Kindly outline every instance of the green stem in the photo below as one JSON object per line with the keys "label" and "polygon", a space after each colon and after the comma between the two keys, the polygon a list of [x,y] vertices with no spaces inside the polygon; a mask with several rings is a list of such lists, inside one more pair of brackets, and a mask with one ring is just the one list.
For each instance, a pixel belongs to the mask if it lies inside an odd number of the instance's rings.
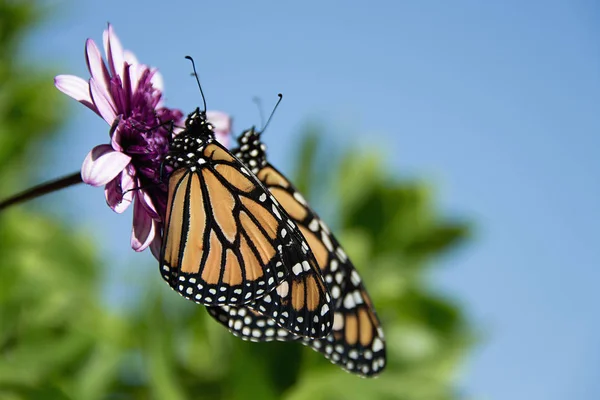
{"label": "green stem", "polygon": [[70,175],[51,181],[41,184],[11,197],[0,202],[0,211],[12,205],[32,199],[73,185],[78,184],[83,182],[79,171]]}

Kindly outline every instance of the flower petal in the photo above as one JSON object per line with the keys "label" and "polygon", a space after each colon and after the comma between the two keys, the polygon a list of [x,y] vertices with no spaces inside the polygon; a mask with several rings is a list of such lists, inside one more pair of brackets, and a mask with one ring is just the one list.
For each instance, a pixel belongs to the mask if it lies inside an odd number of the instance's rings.
{"label": "flower petal", "polygon": [[112,126],[117,115],[115,107],[111,100],[105,96],[104,91],[100,85],[96,82],[94,78],[90,78],[90,93],[94,103],[100,115],[108,124]]}
{"label": "flower petal", "polygon": [[129,70],[131,85],[131,91],[132,95],[136,95],[135,94],[140,82],[140,80],[144,74],[144,73],[147,68],[145,65],[141,64],[131,64]]}
{"label": "flower petal", "polygon": [[131,65],[136,65],[140,63],[135,55],[135,54],[128,50],[124,50],[123,55],[124,53],[124,60]]}
{"label": "flower petal", "polygon": [[131,243],[132,248],[136,251],[142,251],[150,245],[154,238],[156,233],[154,221],[147,212],[145,208],[141,203],[137,194],[134,201],[133,224]]}
{"label": "flower petal", "polygon": [[94,147],[87,155],[83,163],[81,171],[82,180],[86,183],[95,186],[105,185],[116,177],[129,163],[132,158],[121,152],[114,151],[111,145],[105,144]]}
{"label": "flower petal", "polygon": [[219,111],[210,111],[209,109],[206,113],[207,120],[213,125],[215,132],[219,131],[224,133],[229,134],[231,130],[231,117],[227,114],[223,112]]}
{"label": "flower petal", "polygon": [[[160,262],[160,256],[162,248],[162,238],[160,235],[156,234],[155,235],[154,239],[151,243],[149,247],[154,257]],[[156,232],[159,232],[158,222],[154,221],[155,227]]]}
{"label": "flower petal", "polygon": [[140,189],[138,193],[137,199],[139,200],[141,206],[145,207],[146,212],[151,218],[156,219],[161,219],[157,211],[152,198],[146,190]]}
{"label": "flower petal", "polygon": [[130,205],[133,199],[133,193],[132,189],[136,187],[134,179],[125,170],[120,173],[112,180],[105,185],[105,195],[107,203],[112,210],[118,213],[124,212]]}
{"label": "flower petal", "polygon": [[106,97],[111,98],[110,85],[110,78],[108,70],[103,60],[99,49],[92,39],[88,39],[86,42],[85,51],[86,61],[90,74],[103,90]]}
{"label": "flower petal", "polygon": [[103,37],[105,46],[105,51],[109,62],[109,66],[113,75],[117,75],[122,78],[124,63],[125,60],[123,48],[120,41],[118,37],[115,33],[113,29],[111,24],[109,24],[108,29],[104,31]]}
{"label": "flower petal", "polygon": [[153,75],[152,76],[151,81],[153,88],[158,90],[162,92],[163,90],[164,92],[164,81],[162,76],[158,71],[157,69],[153,68],[152,71]]}
{"label": "flower petal", "polygon": [[230,135],[228,134],[224,134],[223,132],[217,131],[216,133],[215,131],[215,136],[218,142],[224,146],[224,147],[229,148],[230,142]]}
{"label": "flower petal", "polygon": [[231,130],[232,121],[231,117],[227,114],[223,112],[219,111],[207,111],[206,115],[209,122],[213,125],[216,137],[218,141],[222,144],[227,147],[229,143],[229,137]]}
{"label": "flower petal", "polygon": [[57,75],[54,79],[54,83],[56,88],[65,94],[71,97],[98,114],[97,107],[93,104],[91,96],[90,97],[89,83],[83,79],[79,77],[71,75]]}
{"label": "flower petal", "polygon": [[109,135],[111,139],[111,145],[115,151],[123,152],[123,149],[121,145],[121,134],[123,127],[123,123],[122,116],[120,115],[116,117],[116,118],[111,127],[109,131]]}

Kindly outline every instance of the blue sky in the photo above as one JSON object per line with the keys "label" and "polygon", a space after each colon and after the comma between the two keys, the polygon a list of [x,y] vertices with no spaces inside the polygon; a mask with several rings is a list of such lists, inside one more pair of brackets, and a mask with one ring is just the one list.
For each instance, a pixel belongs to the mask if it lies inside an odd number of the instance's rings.
{"label": "blue sky", "polygon": [[[143,62],[159,67],[165,79],[168,105],[190,111],[201,101],[183,56],[190,53],[197,61],[209,107],[233,113],[237,130],[259,122],[251,97],[262,96],[267,104],[281,91],[286,96],[268,132],[273,162],[285,170],[298,133],[307,119],[322,120],[339,143],[386,148],[387,160],[400,174],[425,178],[435,185],[443,214],[471,218],[477,223],[477,236],[471,244],[440,263],[433,276],[438,289],[460,300],[484,336],[484,342],[472,353],[462,374],[461,387],[472,396],[485,399],[594,399],[600,396],[597,372],[600,368],[600,320],[597,309],[597,284],[600,280],[600,206],[600,40],[600,6],[595,1],[411,1],[329,2],[305,1],[300,3],[228,1],[107,1],[51,1],[56,14],[30,39],[28,57],[63,72],[86,76],[82,45],[88,36],[98,41],[109,20],[126,47],[134,51]],[[130,216],[117,216],[106,208],[101,190],[81,186],[49,198],[51,204],[67,203],[60,213],[101,238],[101,253],[107,263],[132,272],[146,270],[153,262],[149,254],[134,254],[129,247]],[[106,125],[90,112],[74,103],[69,127],[59,139],[50,143],[42,179],[75,171],[90,148],[106,139]]]}

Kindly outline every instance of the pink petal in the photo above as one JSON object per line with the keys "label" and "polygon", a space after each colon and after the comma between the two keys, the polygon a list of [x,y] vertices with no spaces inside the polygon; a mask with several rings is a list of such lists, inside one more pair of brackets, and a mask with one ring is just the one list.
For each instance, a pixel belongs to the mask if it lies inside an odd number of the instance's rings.
{"label": "pink petal", "polygon": [[86,183],[95,186],[101,186],[106,184],[115,178],[129,163],[131,158],[123,153],[114,151],[111,145],[105,144],[94,147],[87,155],[83,163],[81,171],[82,180]]}
{"label": "pink petal", "polygon": [[[161,261],[160,258],[161,251],[162,247],[162,238],[159,234],[155,234],[155,236],[153,240],[150,245],[150,249],[154,257],[159,261]],[[158,232],[160,231],[158,226],[158,222],[154,221],[155,227],[155,231]]]}
{"label": "pink petal", "polygon": [[103,37],[105,46],[105,50],[109,62],[109,66],[113,75],[117,75],[122,78],[123,73],[124,61],[125,61],[123,48],[119,39],[115,33],[111,25],[109,23],[108,29],[104,31]]}
{"label": "pink petal", "polygon": [[219,131],[224,133],[229,134],[231,130],[231,117],[227,114],[223,112],[219,111],[210,111],[210,110],[206,112],[207,120],[214,126],[215,132]]}
{"label": "pink petal", "polygon": [[139,84],[139,82],[144,73],[144,72],[147,68],[145,65],[141,64],[132,64],[129,69],[131,85],[131,94],[135,94],[136,91]]}
{"label": "pink petal", "polygon": [[79,77],[71,75],[57,75],[54,79],[54,83],[56,88],[65,94],[71,97],[95,112],[98,113],[97,109],[93,103],[90,94],[89,87],[89,83],[83,79]]}
{"label": "pink petal", "polygon": [[97,108],[100,115],[111,127],[117,115],[116,108],[111,99],[106,97],[105,93],[101,86],[96,82],[94,78],[90,78],[90,91],[93,101]]}
{"label": "pink petal", "polygon": [[124,50],[124,60],[128,63],[132,65],[136,65],[140,63],[139,62],[136,56],[132,52],[128,50]]}
{"label": "pink petal", "polygon": [[111,139],[111,144],[114,150],[122,152],[123,149],[120,143],[121,139],[122,124],[121,126],[122,116],[120,115],[115,118],[113,123],[109,132],[109,135]]}
{"label": "pink petal", "polygon": [[86,42],[86,62],[92,78],[96,81],[103,90],[105,96],[110,97],[110,78],[108,70],[103,60],[99,49],[93,40],[89,39]]}
{"label": "pink petal", "polygon": [[134,179],[124,170],[119,174],[105,186],[105,195],[107,203],[111,209],[118,213],[124,212],[130,205],[133,199],[134,189],[136,185]]}
{"label": "pink petal", "polygon": [[153,68],[152,70],[153,74],[150,80],[153,86],[153,88],[157,89],[162,92],[163,90],[164,92],[164,81],[162,76],[158,71],[157,69]]}
{"label": "pink petal", "polygon": [[227,146],[229,142],[229,137],[231,130],[232,119],[229,115],[223,112],[219,111],[207,111],[207,120],[213,125],[216,137],[219,142],[225,146]]}
{"label": "pink petal", "polygon": [[230,136],[229,134],[225,134],[221,132],[217,131],[216,133],[215,131],[215,136],[218,142],[227,148],[229,147],[230,143]]}
{"label": "pink petal", "polygon": [[139,200],[139,196],[136,195],[134,203],[133,222],[133,227],[131,239],[131,246],[136,251],[142,251],[150,245],[155,236],[156,229],[154,221],[146,211],[146,210]]}
{"label": "pink petal", "polygon": [[147,213],[154,219],[160,219],[160,216],[159,216],[155,206],[154,207],[153,201],[151,197],[146,190],[141,189],[138,191],[138,195],[137,197],[140,202],[140,205],[144,207]]}

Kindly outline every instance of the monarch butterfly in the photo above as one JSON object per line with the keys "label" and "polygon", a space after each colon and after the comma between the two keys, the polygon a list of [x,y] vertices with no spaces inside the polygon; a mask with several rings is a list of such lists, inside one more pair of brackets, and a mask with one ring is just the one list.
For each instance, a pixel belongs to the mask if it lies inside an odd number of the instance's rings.
{"label": "monarch butterfly", "polygon": [[168,180],[168,199],[163,231],[163,243],[160,256],[162,277],[182,296],[203,305],[247,305],[274,319],[280,325],[302,336],[321,337],[330,332],[333,319],[331,298],[321,276],[318,264],[296,225],[259,180],[234,156],[215,139],[212,125],[206,119],[206,113],[198,108],[187,117],[184,130],[173,139],[163,164],[174,169]]}
{"label": "monarch butterfly", "polygon": [[299,227],[314,254],[334,301],[334,321],[332,331],[327,337],[314,339],[304,338],[280,328],[267,316],[241,306],[208,307],[207,309],[212,316],[228,328],[233,334],[246,340],[257,341],[286,341],[299,340],[322,354],[336,364],[350,372],[367,377],[376,375],[382,371],[386,364],[386,352],[383,331],[370,298],[357,271],[336,239],[325,224],[310,207],[306,201],[285,176],[269,163],[266,158],[266,146],[260,140],[261,133],[252,128],[242,133],[238,140],[239,148],[232,150],[265,185]]}

